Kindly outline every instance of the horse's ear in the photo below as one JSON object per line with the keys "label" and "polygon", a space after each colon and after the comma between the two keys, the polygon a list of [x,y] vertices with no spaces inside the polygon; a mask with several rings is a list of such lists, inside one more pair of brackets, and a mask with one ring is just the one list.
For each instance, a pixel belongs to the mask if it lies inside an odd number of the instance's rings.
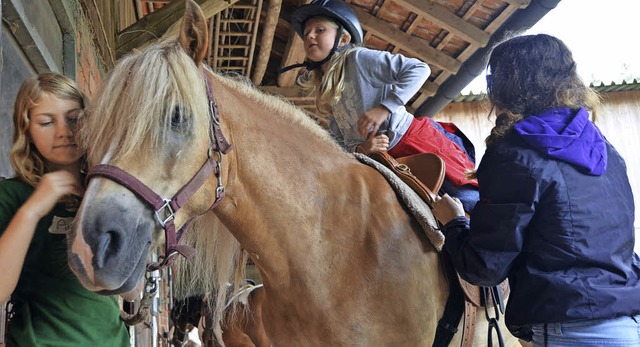
{"label": "horse's ear", "polygon": [[178,39],[184,49],[198,65],[203,61],[206,56],[209,44],[209,38],[206,21],[204,14],[200,7],[192,0],[186,0],[185,12]]}

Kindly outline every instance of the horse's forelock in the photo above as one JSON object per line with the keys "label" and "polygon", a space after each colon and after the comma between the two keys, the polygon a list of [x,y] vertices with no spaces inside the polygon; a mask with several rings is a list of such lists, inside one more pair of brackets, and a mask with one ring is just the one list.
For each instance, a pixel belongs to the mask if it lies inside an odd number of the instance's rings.
{"label": "horse's forelock", "polygon": [[81,140],[89,154],[89,159],[92,164],[99,162],[115,139],[119,142],[114,147],[113,160],[120,160],[153,148],[160,148],[160,144],[167,140],[166,136],[170,134],[171,118],[176,106],[187,109],[186,116],[204,117],[201,121],[208,122],[206,95],[202,73],[174,41],[169,41],[153,45],[141,52],[134,53],[121,59],[111,73],[94,108],[90,111],[81,135]]}

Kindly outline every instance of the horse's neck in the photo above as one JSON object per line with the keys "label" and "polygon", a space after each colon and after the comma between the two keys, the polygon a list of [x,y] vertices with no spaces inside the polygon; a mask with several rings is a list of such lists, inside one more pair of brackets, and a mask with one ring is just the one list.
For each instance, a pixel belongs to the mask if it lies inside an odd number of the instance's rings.
{"label": "horse's neck", "polygon": [[[308,129],[294,122],[291,118],[273,113],[229,89],[218,90],[221,121],[234,146],[226,162],[230,169],[228,182],[226,203],[221,204],[217,213],[244,248],[259,260],[274,262],[272,266],[282,272],[291,258],[303,257],[312,258],[307,252],[325,237],[323,233],[336,231],[339,221],[349,218],[349,213],[366,213],[366,209],[358,203],[362,196],[374,194],[363,182],[368,175],[353,158]],[[326,247],[334,247],[328,243]]]}

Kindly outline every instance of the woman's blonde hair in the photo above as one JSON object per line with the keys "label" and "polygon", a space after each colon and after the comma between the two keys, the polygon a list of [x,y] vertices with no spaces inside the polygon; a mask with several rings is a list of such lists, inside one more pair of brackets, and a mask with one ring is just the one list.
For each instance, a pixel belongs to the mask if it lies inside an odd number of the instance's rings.
{"label": "woman's blonde hair", "polygon": [[[344,89],[344,65],[348,54],[357,46],[351,46],[349,48],[337,51],[330,60],[328,67],[325,73],[318,69],[311,71],[307,79],[301,81],[301,85],[306,92],[311,93],[316,89],[316,107],[321,114],[325,115],[331,113],[331,106],[339,101]],[[319,16],[313,17],[324,21],[332,27],[338,30],[339,26],[333,19],[327,17]],[[351,42],[351,35],[347,30],[343,30],[341,34],[347,37],[347,42]]]}
{"label": "woman's blonde hair", "polygon": [[10,160],[17,178],[35,187],[39,182],[46,171],[45,161],[29,138],[30,112],[38,103],[43,94],[49,94],[63,100],[76,101],[83,110],[86,104],[86,97],[72,79],[58,73],[47,72],[32,77],[24,81],[15,99],[13,119],[14,128],[13,143],[10,154]]}

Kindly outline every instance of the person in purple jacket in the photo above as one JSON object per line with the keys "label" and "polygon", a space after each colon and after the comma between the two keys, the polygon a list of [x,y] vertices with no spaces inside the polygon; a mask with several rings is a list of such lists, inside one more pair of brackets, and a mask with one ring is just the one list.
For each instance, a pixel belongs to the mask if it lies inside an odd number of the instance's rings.
{"label": "person in purple jacket", "polygon": [[487,140],[487,150],[476,172],[480,188],[480,199],[469,219],[465,218],[459,202],[447,195],[435,204],[434,215],[444,223],[443,232],[446,237],[445,247],[461,276],[472,284],[493,287],[508,277],[511,289],[505,320],[514,335],[532,341],[534,346],[640,346],[640,260],[634,252],[634,202],[624,160],[589,118],[599,103],[599,96],[579,79],[571,52],[560,39],[542,34],[516,37],[497,45],[491,53],[487,78],[488,96],[498,113],[496,124]]}

